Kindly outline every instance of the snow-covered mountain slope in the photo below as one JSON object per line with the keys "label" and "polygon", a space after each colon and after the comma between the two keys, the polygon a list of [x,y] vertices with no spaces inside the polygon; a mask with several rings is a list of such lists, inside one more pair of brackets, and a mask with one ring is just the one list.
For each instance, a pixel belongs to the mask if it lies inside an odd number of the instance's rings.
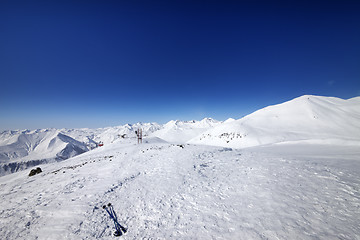
{"label": "snow-covered mountain slope", "polygon": [[125,134],[127,138],[135,138],[136,136],[135,131],[136,131],[141,128],[142,130],[143,137],[147,136],[152,133],[160,129],[161,129],[161,125],[160,125],[156,123],[138,123],[134,124],[127,124],[122,126],[105,128],[103,132],[97,136],[96,136],[94,140],[97,141],[101,141],[105,143],[105,144],[109,144],[122,138],[120,137]]}
{"label": "snow-covered mountain slope", "polygon": [[152,133],[151,136],[160,138],[168,142],[177,143],[184,143],[207,130],[212,128],[220,124],[222,122],[209,118],[205,118],[200,121],[192,120],[194,121],[185,121],[173,120],[163,125],[161,129],[157,131]]}
{"label": "snow-covered mountain slope", "polygon": [[318,143],[341,144],[351,144],[360,145],[360,97],[345,100],[337,98],[306,95],[278,105],[270,106],[255,112],[239,120],[227,122],[213,128],[190,140],[189,143],[222,146],[226,146],[240,148],[291,141],[317,141]]}
{"label": "snow-covered mountain slope", "polygon": [[130,138],[135,138],[135,131],[140,127],[143,131],[143,135],[146,136],[155,131],[161,128],[161,125],[154,123],[137,123],[135,124],[127,124],[122,126],[94,129],[89,129],[85,128],[81,129],[46,129],[14,131],[4,131],[0,133],[0,176],[6,174],[11,173],[34,166],[39,164],[66,159],[85,152],[96,147],[100,141],[106,145],[119,141],[124,141],[123,137]]}
{"label": "snow-covered mountain slope", "polygon": [[[50,162],[56,160],[63,160],[88,151],[86,145],[70,137],[63,134],[58,130],[54,129],[41,129],[43,130],[25,131],[6,131],[1,134],[3,140],[0,149],[0,175],[10,173],[43,163]],[[4,137],[8,134],[8,138]]]}
{"label": "snow-covered mountain slope", "polygon": [[[41,166],[43,172],[28,178],[28,170],[0,177],[0,239],[113,239],[114,225],[102,206],[111,202],[118,217],[118,222],[128,230],[121,239],[305,239],[359,239],[360,225],[360,161],[357,147],[347,148],[347,160],[342,159],[340,154],[335,157],[328,155],[329,149],[333,150],[331,146],[324,146],[323,151],[317,152],[318,158],[301,158],[263,153],[257,153],[255,149],[251,151],[207,146],[186,145],[182,148],[176,145],[163,143],[137,145],[134,140],[128,143],[116,142],[64,161]],[[302,149],[299,153],[308,151]]]}
{"label": "snow-covered mountain slope", "polygon": [[141,128],[143,133],[143,136],[147,136],[152,133],[162,128],[162,126],[156,123],[137,123],[135,124],[127,124],[119,126],[103,128],[93,129],[84,128],[82,129],[61,129],[61,132],[79,141],[86,143],[91,146],[93,146],[97,143],[101,142],[107,145],[117,141],[121,140],[123,136],[127,138],[135,138],[136,136],[135,131]]}
{"label": "snow-covered mountain slope", "polygon": [[53,160],[65,159],[84,152],[94,148],[101,142],[107,145],[118,142],[123,142],[136,137],[134,132],[141,127],[144,137],[151,136],[153,141],[161,142],[203,144],[208,145],[241,148],[270,144],[299,141],[303,143],[323,143],[339,145],[360,145],[360,97],[347,100],[329,97],[309,96],[303,96],[288,102],[259,110],[239,120],[229,119],[223,122],[217,121],[210,118],[206,118],[200,121],[171,121],[163,125],[155,123],[147,123],[127,124],[122,126],[94,129],[51,129],[16,131],[5,131],[0,134],[0,175]]}

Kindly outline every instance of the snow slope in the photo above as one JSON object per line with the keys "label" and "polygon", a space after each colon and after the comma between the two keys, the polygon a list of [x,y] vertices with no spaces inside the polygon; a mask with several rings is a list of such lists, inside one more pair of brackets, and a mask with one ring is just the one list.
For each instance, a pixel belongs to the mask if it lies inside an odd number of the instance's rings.
{"label": "snow slope", "polygon": [[[63,134],[59,130],[53,129],[40,129],[42,130],[26,131],[7,131],[0,135],[6,140],[3,141],[0,147],[0,175],[10,173],[43,163],[45,163],[53,161],[66,159],[88,151],[88,150],[85,144]],[[5,139],[4,136],[9,135],[9,137]]]}
{"label": "snow slope", "polygon": [[162,126],[156,123],[137,123],[135,124],[127,124],[119,126],[103,128],[93,129],[84,128],[82,129],[61,129],[61,132],[73,138],[88,144],[89,145],[93,146],[97,143],[102,142],[106,145],[113,143],[122,139],[122,136],[126,135],[127,138],[136,138],[135,131],[140,128],[141,128],[145,137],[152,133],[162,128]]}
{"label": "snow slope", "polygon": [[192,120],[194,121],[187,121],[173,120],[163,125],[161,129],[157,131],[152,133],[151,136],[160,138],[168,142],[177,143],[184,143],[207,130],[212,128],[220,124],[222,122],[209,118],[205,118],[200,121]]}
{"label": "snow slope", "polygon": [[189,143],[241,148],[292,141],[316,141],[320,143],[360,145],[360,97],[345,100],[337,98],[306,95],[278,105],[270,106],[255,112],[239,120],[227,122],[217,126],[190,140]]}
{"label": "snow slope", "polygon": [[[100,141],[107,145],[118,142],[126,142],[131,139],[135,138],[135,132],[138,128],[142,128],[144,137],[150,136],[152,141],[163,142],[200,144],[238,148],[242,148],[279,143],[298,142],[311,144],[348,145],[360,146],[360,97],[347,100],[330,97],[310,96],[303,96],[282,104],[271,106],[257,111],[239,120],[229,119],[223,122],[217,121],[210,118],[206,118],[200,121],[171,121],[163,125],[155,123],[147,123],[127,124],[122,126],[94,129],[48,129],[16,131],[5,131],[0,134],[0,175],[12,172],[39,164],[55,160],[62,160],[95,148]],[[125,135],[127,140],[123,139]]]}
{"label": "snow slope", "polygon": [[0,135],[3,141],[0,141],[0,161],[2,162],[10,160],[15,159],[21,158],[23,160],[30,159],[49,158],[57,156],[62,157],[70,157],[65,154],[60,153],[64,148],[72,146],[80,148],[82,152],[87,151],[87,149],[85,145],[68,136],[64,135],[60,130],[54,129],[40,129],[31,131],[30,130],[20,131],[5,131],[2,133]]}
{"label": "snow slope", "polygon": [[[27,176],[28,170],[0,177],[0,239],[113,239],[114,228],[111,220],[102,208],[104,204],[111,202],[118,216],[119,223],[128,229],[122,239],[301,239],[360,239],[360,160],[357,147],[349,146],[346,150],[348,155],[345,160],[340,155],[327,154],[332,146],[325,145],[312,156],[294,156],[289,151],[286,156],[274,149],[270,153],[256,149],[244,150],[206,146],[187,145],[183,148],[176,145],[165,143],[151,143],[139,145],[131,141],[127,143],[118,142],[98,148],[67,160],[41,166],[44,172],[31,177]],[[299,153],[308,151],[299,145]]]}
{"label": "snow slope", "polygon": [[158,130],[161,126],[155,123],[138,123],[133,125],[129,124],[122,126],[94,129],[89,129],[85,128],[81,129],[46,129],[14,131],[4,131],[0,133],[0,176],[6,174],[11,173],[37,165],[53,161],[63,160],[85,152],[96,147],[100,141],[107,145],[117,141],[124,141],[122,137],[126,135],[127,138],[134,138],[136,129],[143,128],[143,135],[146,136],[152,132]]}

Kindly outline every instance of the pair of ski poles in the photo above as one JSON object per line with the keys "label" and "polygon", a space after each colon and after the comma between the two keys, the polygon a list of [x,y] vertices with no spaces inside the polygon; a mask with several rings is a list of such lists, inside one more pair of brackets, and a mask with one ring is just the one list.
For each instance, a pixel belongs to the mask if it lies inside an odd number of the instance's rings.
{"label": "pair of ski poles", "polygon": [[114,232],[114,236],[121,236],[126,233],[127,229],[121,225],[118,221],[117,216],[113,207],[110,202],[109,204],[103,206],[103,210],[104,208],[108,214],[113,221],[115,226],[116,231]]}

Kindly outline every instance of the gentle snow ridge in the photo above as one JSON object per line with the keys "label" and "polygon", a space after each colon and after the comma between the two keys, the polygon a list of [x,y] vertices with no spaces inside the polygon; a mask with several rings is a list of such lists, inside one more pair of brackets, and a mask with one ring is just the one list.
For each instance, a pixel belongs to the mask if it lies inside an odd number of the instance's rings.
{"label": "gentle snow ridge", "polygon": [[222,122],[209,118],[205,118],[200,121],[178,121],[180,120],[173,121],[173,120],[163,125],[162,129],[152,133],[151,136],[158,137],[166,141],[176,143],[184,143],[207,130],[212,128],[220,124]]}
{"label": "gentle snow ridge", "polygon": [[360,97],[345,100],[337,98],[306,95],[287,102],[261,109],[238,120],[230,118],[223,122],[208,118],[198,121],[188,121],[172,120],[162,125],[155,123],[144,123],[128,124],[121,126],[93,129],[46,129],[14,131],[4,131],[0,133],[0,175],[12,172],[41,163],[65,159],[95,148],[100,141],[106,145],[115,143],[119,141],[123,142],[136,137],[135,132],[138,128],[142,128],[144,137],[148,136],[163,142],[199,144],[237,148],[243,148],[264,145],[299,141],[304,142],[333,144],[360,145]]}
{"label": "gentle snow ridge", "polygon": [[227,146],[237,148],[241,148],[292,141],[300,141],[312,139],[323,140],[329,142],[329,139],[348,141],[360,145],[360,97],[354,98],[347,100],[331,97],[323,97],[306,95],[284,103],[264,108],[235,121],[226,122],[217,126],[190,140],[188,143],[212,145],[217,146]]}

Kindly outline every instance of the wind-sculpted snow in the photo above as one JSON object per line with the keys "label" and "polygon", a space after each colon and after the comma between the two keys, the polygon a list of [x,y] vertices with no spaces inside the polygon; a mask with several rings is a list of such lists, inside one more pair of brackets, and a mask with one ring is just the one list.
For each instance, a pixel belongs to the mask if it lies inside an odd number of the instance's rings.
{"label": "wind-sculpted snow", "polygon": [[[101,206],[111,202],[118,216],[119,223],[127,229],[124,239],[303,239],[359,239],[360,225],[360,161],[357,148],[347,148],[347,159],[342,159],[340,154],[335,156],[332,147],[324,145],[322,151],[314,152],[312,156],[298,156],[284,155],[276,149],[270,153],[261,153],[255,149],[249,151],[217,147],[153,143],[137,145],[133,142],[125,143],[117,142],[64,161],[42,166],[43,173],[28,178],[27,172],[20,172],[1,177],[0,234],[1,239],[114,239],[112,221]],[[299,145],[299,152],[308,152],[306,147]],[[332,154],[326,154],[331,148]]]}
{"label": "wind-sculpted snow", "polygon": [[207,131],[189,141],[190,143],[241,148],[292,141],[317,140],[336,144],[339,140],[360,146],[360,97],[347,100],[329,97],[307,96],[303,96],[279,105],[270,106],[255,112],[241,119],[234,121],[226,122]]}

